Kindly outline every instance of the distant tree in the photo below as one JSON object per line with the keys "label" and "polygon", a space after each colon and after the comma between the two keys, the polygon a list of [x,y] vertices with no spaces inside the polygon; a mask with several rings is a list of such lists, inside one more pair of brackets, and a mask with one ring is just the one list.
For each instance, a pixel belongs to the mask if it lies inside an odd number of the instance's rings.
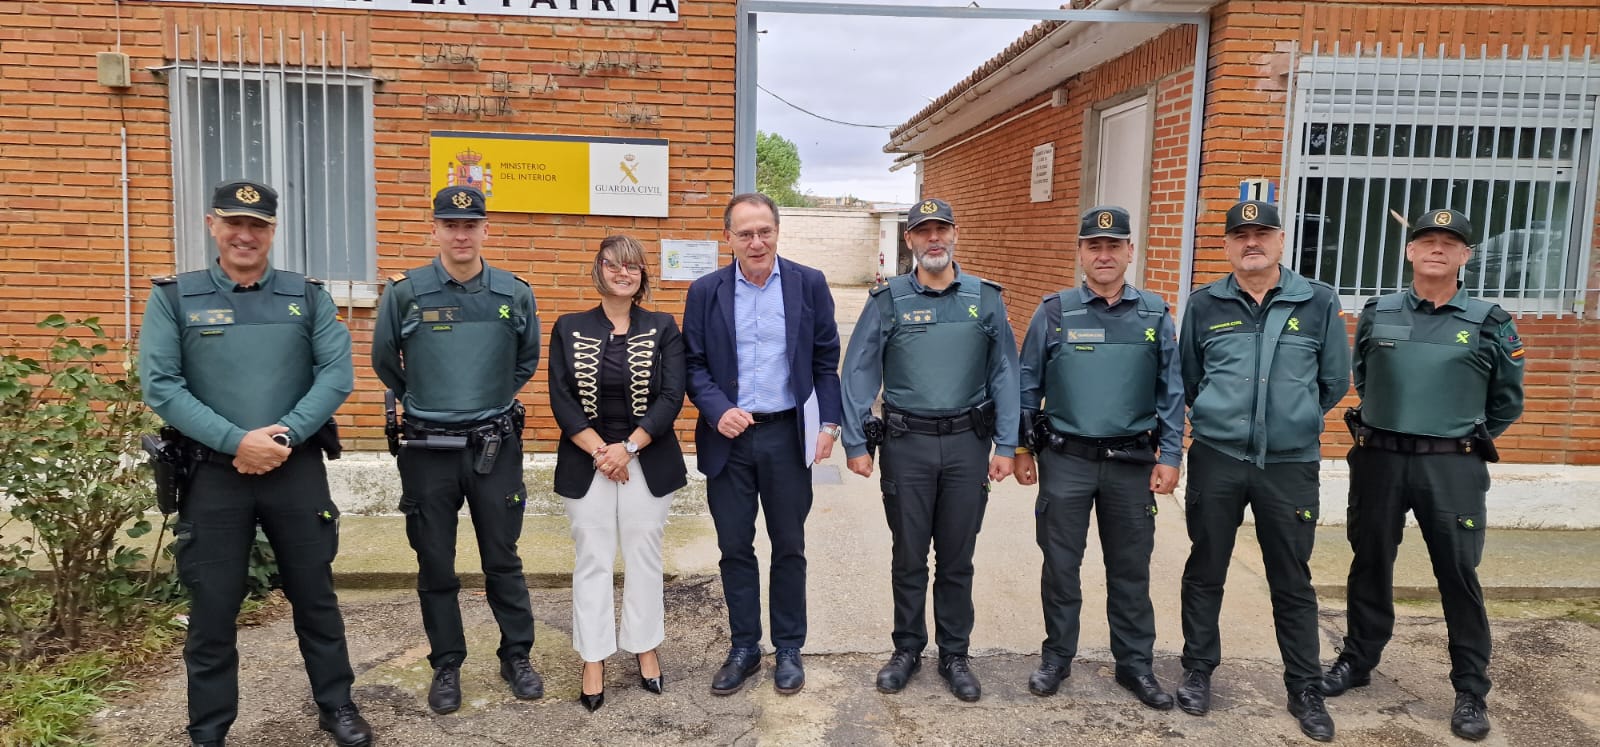
{"label": "distant tree", "polygon": [[776,133],[758,131],[756,147],[756,189],[772,198],[778,205],[788,207],[809,206],[810,200],[797,189],[801,169],[801,163],[797,147],[793,142]]}

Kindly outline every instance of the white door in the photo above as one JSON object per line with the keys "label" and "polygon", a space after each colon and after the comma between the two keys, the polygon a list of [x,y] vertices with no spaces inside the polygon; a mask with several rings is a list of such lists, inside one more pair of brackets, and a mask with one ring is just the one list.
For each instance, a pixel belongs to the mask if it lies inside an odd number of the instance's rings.
{"label": "white door", "polygon": [[1151,161],[1150,108],[1148,98],[1140,98],[1102,111],[1099,115],[1099,143],[1095,205],[1111,204],[1126,208],[1130,212],[1132,238],[1135,245],[1134,257],[1126,272],[1127,282],[1142,288],[1146,214],[1148,203],[1148,179]]}

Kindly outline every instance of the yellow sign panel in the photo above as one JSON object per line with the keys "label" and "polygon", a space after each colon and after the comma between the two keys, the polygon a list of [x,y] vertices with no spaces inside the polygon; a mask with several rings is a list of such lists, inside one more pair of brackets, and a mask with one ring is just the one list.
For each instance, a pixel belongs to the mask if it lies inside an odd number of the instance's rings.
{"label": "yellow sign panel", "polygon": [[663,140],[545,136],[499,133],[433,132],[430,141],[430,194],[449,186],[474,186],[484,192],[488,211],[553,214],[667,216],[667,142]]}

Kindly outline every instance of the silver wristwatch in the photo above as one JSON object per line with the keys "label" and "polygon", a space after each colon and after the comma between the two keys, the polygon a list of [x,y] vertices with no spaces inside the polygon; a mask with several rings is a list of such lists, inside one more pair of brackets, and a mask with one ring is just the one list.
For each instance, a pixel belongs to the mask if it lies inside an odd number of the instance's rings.
{"label": "silver wristwatch", "polygon": [[631,441],[631,439],[624,440],[624,446],[625,452],[631,456],[637,454],[640,448],[637,443]]}
{"label": "silver wristwatch", "polygon": [[840,441],[842,434],[842,429],[838,424],[825,424],[820,428],[821,432],[826,433],[835,441]]}

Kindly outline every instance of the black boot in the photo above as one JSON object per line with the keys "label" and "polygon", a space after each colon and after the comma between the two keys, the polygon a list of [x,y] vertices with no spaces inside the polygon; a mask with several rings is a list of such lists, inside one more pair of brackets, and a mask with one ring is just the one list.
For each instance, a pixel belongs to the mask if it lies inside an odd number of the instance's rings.
{"label": "black boot", "polygon": [[1335,732],[1334,723],[1326,709],[1322,693],[1315,687],[1309,687],[1299,693],[1291,695],[1288,700],[1288,712],[1298,719],[1302,733],[1313,740],[1324,742],[1332,741]]}
{"label": "black boot", "polygon": [[938,672],[948,683],[950,691],[959,699],[966,702],[975,702],[981,698],[981,686],[977,677],[970,669],[970,658],[965,655],[945,655],[940,657]]}
{"label": "black boot", "polygon": [[361,716],[357,707],[352,703],[347,703],[331,712],[319,714],[319,727],[330,734],[339,747],[365,747],[373,743],[373,732],[367,721]]}
{"label": "black boot", "polygon": [[429,691],[427,700],[430,710],[441,715],[451,713],[459,709],[462,699],[458,666],[442,666],[434,670],[434,675]]}
{"label": "black boot", "polygon": [[1370,670],[1362,670],[1355,667],[1353,660],[1342,655],[1328,668],[1324,674],[1321,681],[1320,689],[1325,696],[1334,697],[1342,694],[1350,689],[1369,685],[1371,680]]}
{"label": "black boot", "polygon": [[881,692],[890,694],[897,693],[903,690],[911,678],[921,667],[921,653],[905,649],[895,650],[885,665],[879,670],[876,680],[876,687]]}
{"label": "black boot", "polygon": [[511,691],[516,698],[526,700],[542,698],[544,691],[542,677],[534,669],[526,656],[514,656],[501,661],[500,676],[509,683]]}
{"label": "black boot", "polygon": [[1478,741],[1484,739],[1490,731],[1486,705],[1482,697],[1466,691],[1458,691],[1451,719],[1451,731],[1457,737],[1471,741]]}
{"label": "black boot", "polygon": [[1038,668],[1031,675],[1028,682],[1028,689],[1034,695],[1044,697],[1053,695],[1057,693],[1062,682],[1070,676],[1070,664],[1064,665],[1046,661],[1042,661]]}

